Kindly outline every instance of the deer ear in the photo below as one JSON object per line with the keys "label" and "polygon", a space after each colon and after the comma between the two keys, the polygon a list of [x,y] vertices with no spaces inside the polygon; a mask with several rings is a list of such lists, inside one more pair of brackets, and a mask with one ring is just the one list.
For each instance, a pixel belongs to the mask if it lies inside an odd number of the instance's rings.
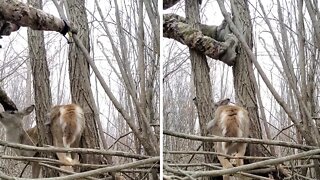
{"label": "deer ear", "polygon": [[228,98],[221,100],[214,104],[217,108],[219,106],[228,105],[230,103],[230,99]]}
{"label": "deer ear", "polygon": [[220,102],[220,105],[228,105],[230,103],[230,99],[228,98],[225,99]]}
{"label": "deer ear", "polygon": [[35,106],[33,105],[32,105],[28,107],[23,110],[22,113],[24,115],[28,115],[34,110]]}

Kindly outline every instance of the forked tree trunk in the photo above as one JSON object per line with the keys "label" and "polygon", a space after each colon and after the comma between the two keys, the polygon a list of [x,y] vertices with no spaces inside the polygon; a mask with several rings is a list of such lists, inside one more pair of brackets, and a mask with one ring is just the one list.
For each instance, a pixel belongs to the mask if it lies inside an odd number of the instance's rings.
{"label": "forked tree trunk", "polygon": [[[46,58],[46,51],[45,47],[43,31],[36,31],[28,28],[28,40],[30,60],[32,70],[33,78],[33,84],[35,105],[36,123],[38,128],[39,136],[39,146],[48,145],[52,145],[52,137],[49,126],[44,125],[46,120],[47,116],[46,116],[50,109],[52,105],[51,98],[51,94],[49,78],[49,71]],[[42,173],[43,177],[53,177],[59,175],[55,171],[48,169],[43,169]],[[42,9],[42,0],[28,0],[29,4],[36,8]],[[51,153],[49,154],[42,154],[43,157],[53,158],[55,154]]]}

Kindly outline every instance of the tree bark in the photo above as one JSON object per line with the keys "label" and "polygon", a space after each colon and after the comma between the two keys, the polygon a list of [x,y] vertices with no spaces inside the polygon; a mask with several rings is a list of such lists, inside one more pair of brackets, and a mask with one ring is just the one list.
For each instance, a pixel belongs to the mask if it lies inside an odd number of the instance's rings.
{"label": "tree bark", "polygon": [[155,49],[154,49],[160,57],[160,19],[158,9],[158,1],[156,0],[143,0],[144,5],[148,15],[150,22],[151,23],[155,39],[154,37],[153,41],[154,41],[156,45],[155,44]]}
{"label": "tree bark", "polygon": [[179,2],[181,0],[164,0],[163,3],[163,9],[167,9],[173,6]]}
{"label": "tree bark", "polygon": [[[47,114],[52,106],[50,85],[49,78],[49,71],[46,58],[46,52],[44,40],[44,35],[43,31],[36,31],[28,28],[28,40],[30,60],[32,70],[33,78],[33,83],[35,106],[36,121],[39,137],[38,137],[39,141],[38,146],[48,145],[52,145],[52,137],[50,127],[45,125]],[[44,177],[53,177],[59,175],[51,169],[43,169],[42,173]],[[42,0],[28,0],[28,3],[37,8],[42,9]],[[43,157],[54,158],[54,153],[43,153],[42,155]]]}
{"label": "tree bark", "polygon": [[226,31],[225,32],[226,26],[224,22],[219,26],[210,26],[202,24],[199,21],[200,27],[198,24],[196,28],[187,22],[186,18],[180,16],[175,14],[164,14],[163,29],[163,36],[165,37],[174,39],[179,42],[188,46],[188,47],[214,59],[220,60],[230,66],[234,65],[234,61],[236,56],[235,50],[238,43],[238,41],[236,37]]}
{"label": "tree bark", "polygon": [[[69,49],[69,73],[71,92],[72,102],[80,105],[84,109],[85,113],[86,124],[81,141],[81,147],[86,148],[100,148],[98,130],[97,125],[97,121],[99,121],[99,116],[93,96],[90,83],[89,65],[88,64],[85,57],[80,49],[74,44],[70,44]],[[84,0],[79,1],[77,0],[69,0],[71,1],[66,1],[67,5],[67,9],[70,15],[69,20],[74,23],[77,28],[79,29],[78,36],[80,40],[88,51],[90,51],[89,38],[89,30],[87,17],[86,13],[85,2]],[[90,155],[81,155],[82,161],[80,162],[86,163],[99,164],[102,160],[100,156]]]}
{"label": "tree bark", "polygon": [[56,17],[50,14],[48,14],[41,10],[34,7],[28,6],[28,5],[16,0],[0,0],[0,20],[4,20],[20,26],[27,26],[35,30],[42,30],[53,31],[62,32],[65,26],[65,24],[63,20]]}
{"label": "tree bark", "polygon": [[[207,60],[205,55],[196,51],[191,48],[189,48],[191,64],[194,81],[195,90],[196,90],[195,104],[197,108],[198,115],[200,127],[200,132],[202,136],[208,135],[206,127],[207,123],[214,117],[213,111],[212,88],[209,74],[210,70],[208,65]],[[193,28],[198,29],[200,28],[198,24],[200,23],[199,9],[199,5],[197,1],[191,0],[186,0],[186,18],[188,19],[189,23]],[[204,143],[202,148],[206,151],[213,151],[213,143]],[[205,163],[213,163],[213,156],[205,155]]]}
{"label": "tree bark", "polygon": [[[236,101],[248,110],[251,124],[249,137],[260,139],[262,139],[262,132],[261,125],[259,119],[258,109],[256,95],[257,95],[254,83],[256,80],[254,76],[253,66],[251,61],[248,57],[246,52],[243,47],[239,44],[238,51],[238,55],[235,60],[235,64],[233,67],[234,84],[236,99]],[[233,20],[235,24],[239,30],[244,36],[248,46],[252,49],[253,45],[252,38],[252,26],[250,14],[248,4],[248,2],[244,0],[238,0],[234,1],[231,1],[231,5]],[[266,153],[264,147],[259,145],[249,145],[247,153],[253,156],[262,156]]]}

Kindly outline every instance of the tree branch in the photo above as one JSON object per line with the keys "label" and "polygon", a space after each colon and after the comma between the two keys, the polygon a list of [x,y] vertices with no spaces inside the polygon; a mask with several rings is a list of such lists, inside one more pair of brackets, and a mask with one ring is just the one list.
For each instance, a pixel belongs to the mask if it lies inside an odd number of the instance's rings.
{"label": "tree branch", "polygon": [[[42,30],[62,32],[64,29],[66,25],[64,21],[63,20],[36,8],[29,6],[26,4],[16,0],[0,0],[0,20],[4,20],[20,26],[27,26],[35,30]],[[74,29],[71,31],[76,32]],[[71,27],[72,26],[68,25],[66,26]]]}
{"label": "tree branch", "polygon": [[165,135],[173,136],[186,139],[201,141],[212,142],[233,142],[231,143],[238,142],[248,143],[255,144],[260,144],[275,145],[288,147],[305,150],[318,149],[318,147],[314,146],[302,145],[294,143],[287,142],[281,141],[260,139],[248,138],[230,138],[215,136],[208,137],[204,136],[200,136],[192,135],[181,133],[164,130],[163,133]]}
{"label": "tree branch", "polygon": [[[87,172],[78,173],[61,177],[45,178],[41,178],[44,180],[70,180],[82,178],[85,178],[89,176],[93,176],[99,174],[103,174],[109,172],[115,172],[120,171],[123,169],[135,168],[136,167],[141,165],[158,163],[160,161],[160,157],[154,157],[147,159],[119,165],[115,166],[102,168],[94,170],[86,171]],[[2,172],[0,170],[0,178],[11,180],[25,180],[25,178],[19,178],[11,177],[6,175]],[[44,165],[47,166],[49,165]]]}
{"label": "tree branch", "polygon": [[[291,155],[274,159],[262,161],[250,164],[240,166],[222,170],[202,171],[195,171],[197,172],[191,171],[181,171],[185,174],[191,175],[191,177],[196,178],[207,176],[215,177],[227,174],[232,174],[236,173],[240,171],[246,171],[257,168],[269,165],[276,165],[284,162],[287,161],[298,159],[303,157],[315,155],[320,153],[320,149],[315,149],[317,150],[312,150],[293,155]],[[168,169],[173,170],[177,173],[179,173],[180,172],[171,168],[170,168]],[[184,177],[186,178],[182,178],[185,180],[189,179],[189,177]],[[168,166],[167,167],[165,166],[166,170]]]}
{"label": "tree branch", "polygon": [[[238,41],[235,36],[224,31],[223,30],[222,26],[215,26],[201,25],[203,32],[195,29],[191,25],[187,24],[185,18],[174,14],[164,14],[163,29],[163,37],[171,38],[181,43],[186,45],[190,48],[198,51],[214,59],[220,60],[230,66],[234,64],[234,60],[236,56],[235,50],[238,43]],[[221,42],[217,41],[217,36],[220,39],[225,40],[225,42]],[[222,31],[217,32],[218,29]],[[221,25],[226,25],[224,23]],[[223,28],[227,28],[226,26]]]}
{"label": "tree branch", "polygon": [[163,0],[163,8],[164,10],[169,8],[173,6],[179,2],[181,0]]}
{"label": "tree branch", "polygon": [[0,102],[2,105],[5,111],[11,111],[18,110],[14,102],[10,99],[5,91],[1,88],[0,89]]}
{"label": "tree branch", "polygon": [[145,159],[151,157],[149,156],[135,154],[131,154],[126,152],[118,151],[110,151],[94,149],[76,148],[64,148],[48,146],[49,147],[39,147],[22,144],[15,143],[11,143],[6,141],[0,140],[0,145],[2,146],[14,148],[19,149],[23,149],[29,151],[48,152],[73,152],[87,154],[95,154],[108,155],[119,156],[137,159]]}
{"label": "tree branch", "polygon": [[[68,171],[54,166],[44,163],[39,163],[39,165],[52,169],[56,170],[65,174],[77,174],[74,172]],[[84,178],[92,180],[99,180],[97,178],[89,177],[84,177]]]}
{"label": "tree branch", "polygon": [[229,159],[253,159],[260,160],[273,159],[276,157],[264,157],[248,156],[235,156],[219,153],[215,152],[201,151],[165,151],[162,153],[167,154],[193,154],[191,155],[200,154],[208,154],[217,155],[225,157]]}
{"label": "tree branch", "polygon": [[154,157],[147,159],[133,162],[125,164],[110,167],[102,168],[98,169],[84,172],[66,176],[62,177],[46,178],[44,179],[49,180],[71,180],[85,177],[92,176],[109,172],[114,172],[119,171],[123,169],[133,168],[141,165],[148,164],[152,164],[156,163],[160,161],[160,157]]}

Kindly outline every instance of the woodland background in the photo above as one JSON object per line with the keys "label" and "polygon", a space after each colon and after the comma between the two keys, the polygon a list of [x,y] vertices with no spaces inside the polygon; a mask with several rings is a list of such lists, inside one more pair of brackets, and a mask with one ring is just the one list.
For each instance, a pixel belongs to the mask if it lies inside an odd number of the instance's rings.
{"label": "woodland background", "polygon": [[[319,63],[320,27],[318,22],[320,17],[318,1],[310,0],[273,1],[269,2],[237,0],[223,2],[210,0],[163,1],[165,5],[170,2],[178,3],[174,6],[166,5],[164,13],[175,13],[186,18],[165,14],[163,24],[164,36],[175,40],[162,39],[163,45],[163,79],[159,79],[160,64],[160,23],[157,1],[99,1],[89,2],[72,0],[64,1],[29,1],[30,4],[59,16],[64,16],[78,27],[77,39],[70,44],[58,33],[27,30],[23,28],[0,41],[3,45],[0,64],[1,86],[20,108],[35,102],[37,112],[27,120],[26,127],[31,127],[35,121],[41,126],[48,108],[55,104],[74,102],[80,104],[86,111],[87,125],[81,147],[118,150],[140,155],[138,159],[160,155],[159,140],[160,110],[160,82],[163,81],[163,124],[164,134],[163,145],[165,174],[180,179],[206,177],[213,175],[202,171],[216,169],[212,143],[205,142],[199,150],[201,142],[186,139],[195,139],[186,134],[208,136],[205,127],[207,122],[213,118],[213,102],[228,97],[248,110],[251,120],[250,137],[264,140],[265,145],[250,145],[247,160],[253,163],[270,158],[284,162],[281,158],[291,155],[301,155],[296,159],[275,167],[265,162],[255,174],[262,175],[266,173],[274,178],[301,179],[320,178],[318,157],[320,144],[319,121]],[[184,37],[203,38],[196,30],[203,28],[202,24],[215,25],[216,34],[203,31],[212,46],[230,49],[233,41],[237,45],[235,57],[228,59],[222,51],[206,51],[207,46],[198,47],[191,43],[192,49],[180,44],[176,41],[188,43]],[[142,168],[128,169],[124,177],[140,179],[147,178],[158,179],[158,165],[153,164]],[[82,163],[115,164],[136,161],[131,158],[92,155],[82,155]],[[16,161],[1,158],[2,171],[16,177],[20,174],[23,164]],[[88,64],[88,55],[78,48],[78,39],[92,58],[102,76]],[[41,128],[41,144],[50,144],[46,128]],[[171,33],[175,23],[188,24],[181,27],[191,31]],[[45,177],[51,176],[57,172],[46,169],[42,172]],[[221,15],[220,8],[229,25],[223,25]],[[178,139],[171,131],[185,133]],[[268,140],[286,141],[287,145]],[[189,151],[201,151],[201,155],[191,155],[198,153]],[[282,146],[266,146],[271,143]],[[226,34],[233,35],[230,41]],[[232,28],[231,22],[235,23],[236,28]],[[236,35],[240,41],[232,39]],[[7,148],[5,153],[12,154]],[[57,7],[62,10],[58,14]],[[207,56],[220,60],[216,61]],[[92,168],[87,166],[85,170]]]}
{"label": "woodland background", "polygon": [[[319,29],[319,1],[305,0],[248,1],[242,0],[227,1],[213,0],[202,1],[201,5],[192,1],[172,1],[168,0],[164,6],[164,43],[164,73],[163,77],[164,85],[164,108],[163,112],[164,138],[163,150],[164,154],[164,174],[179,179],[187,179],[191,177],[207,177],[215,174],[213,170],[207,173],[204,171],[218,169],[211,144],[203,146],[201,140],[207,142],[199,135],[206,136],[206,124],[213,116],[212,103],[225,98],[231,98],[233,102],[245,107],[249,112],[251,120],[250,137],[267,140],[278,140],[296,144],[313,145],[316,150],[319,146],[318,137],[320,125],[319,117],[320,109],[319,102],[320,98],[319,91]],[[241,42],[237,49],[237,56],[234,63],[230,66],[220,58],[211,59],[208,46],[198,45],[208,39],[215,39],[224,42],[214,35],[205,32],[205,25],[218,27],[227,14],[221,15],[221,9],[223,1],[226,9],[251,50],[251,55]],[[292,160],[283,164],[289,172],[274,170],[290,179],[297,179],[320,178],[316,172],[319,165],[318,160],[306,159]],[[249,155],[262,158],[260,160],[247,158],[250,162],[255,162],[272,157],[277,158],[300,153],[305,151],[300,149],[281,146],[259,145],[254,145],[249,148]],[[266,165],[255,168],[270,168],[266,172],[271,174],[275,167]],[[260,170],[251,173],[262,174],[266,171]],[[274,175],[270,177],[281,179],[285,177]],[[176,18],[175,14],[186,18]],[[195,33],[199,31],[207,37]],[[191,42],[200,43],[195,45]]]}
{"label": "woodland background", "polygon": [[[44,121],[49,108],[53,105],[69,103],[73,102],[81,105],[85,112],[86,122],[86,127],[81,145],[85,148],[91,148],[135,154],[141,159],[151,156],[159,156],[159,130],[160,126],[159,103],[159,65],[160,61],[159,22],[158,5],[157,1],[111,1],[81,1],[73,0],[69,1],[28,0],[28,3],[35,7],[68,20],[74,24],[78,31],[77,36],[89,53],[101,75],[98,81],[97,72],[93,72],[86,59],[85,53],[79,49],[74,39],[67,36],[70,42],[58,32],[36,31],[23,27],[18,31],[1,39],[0,82],[1,87],[16,104],[20,109],[32,104],[36,105],[36,113],[25,120],[25,128],[33,127],[37,118],[37,125]],[[135,159],[118,156],[111,157],[110,155],[102,157],[98,155],[82,155],[82,163],[113,165],[118,165],[135,161]],[[135,169],[123,169],[123,177],[135,179],[149,178],[149,173],[153,171],[151,178],[157,179],[159,165],[149,165]],[[18,177],[22,171],[23,163],[9,159],[0,159],[1,171],[11,176]],[[46,139],[49,135],[45,133],[45,128],[40,128],[42,144],[49,144]],[[42,173],[44,177],[50,177],[58,172],[45,169]],[[6,155],[15,155],[8,147],[5,152]],[[0,138],[4,140],[4,128],[0,130]],[[96,169],[97,167],[86,166],[84,170]],[[22,177],[30,177],[28,170]],[[101,87],[101,78],[107,85]]]}

